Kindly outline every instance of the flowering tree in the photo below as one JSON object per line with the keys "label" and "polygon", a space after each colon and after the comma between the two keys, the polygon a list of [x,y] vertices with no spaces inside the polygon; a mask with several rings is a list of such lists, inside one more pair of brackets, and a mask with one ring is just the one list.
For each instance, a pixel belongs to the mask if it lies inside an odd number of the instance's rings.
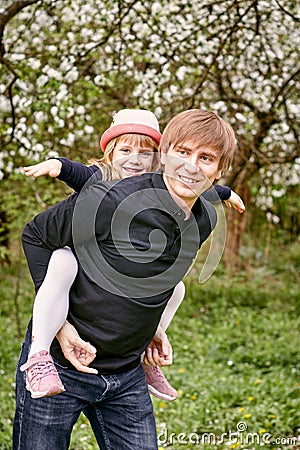
{"label": "flowering tree", "polygon": [[[276,176],[276,192],[285,193],[286,183],[298,183],[300,147],[299,142],[299,106],[297,93],[299,89],[299,25],[300,9],[297,0],[223,0],[157,1],[123,0],[116,2],[105,0],[63,0],[5,1],[0,12],[1,80],[0,85],[1,107],[1,161],[3,177],[8,177],[19,166],[57,154],[69,157],[80,156],[82,161],[98,153],[98,137],[109,124],[112,112],[124,107],[140,107],[150,109],[159,117],[162,128],[173,115],[184,109],[199,107],[212,109],[230,122],[236,130],[239,148],[231,171],[225,181],[246,197],[255,178],[257,200],[265,208],[270,206]],[[240,244],[236,237],[241,234],[242,222],[236,227],[230,226],[229,246],[236,253]]]}

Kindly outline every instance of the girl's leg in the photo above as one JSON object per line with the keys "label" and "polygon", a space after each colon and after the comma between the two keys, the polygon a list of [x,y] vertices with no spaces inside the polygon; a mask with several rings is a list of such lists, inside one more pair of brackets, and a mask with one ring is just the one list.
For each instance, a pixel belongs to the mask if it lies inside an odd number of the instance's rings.
{"label": "girl's leg", "polygon": [[160,324],[165,331],[168,327],[174,316],[184,297],[185,293],[185,287],[183,282],[181,281],[182,282],[178,283],[174,290],[172,295],[161,317]]}
{"label": "girl's leg", "polygon": [[48,269],[44,280],[36,296],[33,309],[32,328],[32,342],[29,357],[43,349],[49,352],[50,346],[55,336],[66,320],[69,304],[69,291],[77,273],[77,261],[70,249],[67,247],[54,251],[49,262]]}
{"label": "girl's leg", "polygon": [[54,251],[50,259],[46,275],[36,296],[33,310],[32,327],[32,341],[30,350],[28,356],[28,361],[21,367],[21,371],[26,371],[26,387],[31,393],[32,398],[38,398],[58,394],[65,390],[49,352],[50,346],[53,339],[66,320],[69,302],[69,291],[77,272],[77,261],[69,248],[65,247]]}
{"label": "girl's leg", "polygon": [[[146,380],[148,385],[148,389],[151,394],[159,398],[167,401],[171,401],[176,399],[178,395],[177,391],[173,388],[165,377],[161,369],[157,366],[148,366],[142,362],[142,366],[146,375]],[[165,309],[160,321],[160,325],[166,330],[174,316],[184,297],[185,291],[185,287],[183,282],[180,282],[175,288],[173,293]]]}

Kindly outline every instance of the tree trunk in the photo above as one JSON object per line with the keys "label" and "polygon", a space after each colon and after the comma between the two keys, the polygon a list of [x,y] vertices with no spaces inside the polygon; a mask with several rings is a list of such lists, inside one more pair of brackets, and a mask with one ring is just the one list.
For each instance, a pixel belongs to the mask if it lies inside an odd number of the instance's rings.
{"label": "tree trunk", "polygon": [[9,225],[7,221],[7,218],[6,211],[2,210],[0,210],[0,265],[6,264],[10,264],[9,253]]}
{"label": "tree trunk", "polygon": [[[242,214],[231,208],[226,211],[227,228],[225,249],[224,250],[224,259],[225,264],[229,269],[236,270],[241,270],[242,268],[241,249],[243,240],[243,236],[246,223],[246,212]],[[237,192],[241,196],[246,206],[246,210],[249,202],[249,191],[248,187],[245,183]]]}

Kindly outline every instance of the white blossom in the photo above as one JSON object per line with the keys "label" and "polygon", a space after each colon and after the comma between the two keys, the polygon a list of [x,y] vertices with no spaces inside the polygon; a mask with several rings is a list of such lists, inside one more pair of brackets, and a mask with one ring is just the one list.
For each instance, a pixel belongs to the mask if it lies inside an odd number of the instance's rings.
{"label": "white blossom", "polygon": [[44,150],[44,146],[40,143],[36,143],[38,144],[33,145],[31,149],[36,152],[42,152]]}
{"label": "white blossom", "polygon": [[36,82],[37,86],[37,87],[41,87],[45,85],[48,81],[49,80],[48,76],[44,75],[41,75],[37,80]]}
{"label": "white blossom", "polygon": [[21,53],[12,53],[11,55],[11,59],[14,63],[15,62],[21,61],[25,59],[25,55]]}
{"label": "white blossom", "polygon": [[242,122],[247,122],[247,118],[242,114],[238,112],[235,117],[236,117],[236,119]]}
{"label": "white blossom", "polygon": [[64,128],[65,126],[65,121],[62,119],[57,117],[56,120],[57,123],[59,128]]}
{"label": "white blossom", "polygon": [[52,67],[46,66],[43,70],[43,72],[45,72],[49,78],[53,78],[59,81],[62,80],[62,74],[57,70]]}
{"label": "white blossom", "polygon": [[75,139],[75,135],[72,133],[68,133],[68,135],[66,139],[64,139],[64,138],[60,140],[60,144],[62,145],[69,146],[69,147],[74,143]]}
{"label": "white blossom", "polygon": [[[94,122],[96,116],[88,113],[95,107],[100,110],[107,97],[132,103],[160,112],[161,117],[183,107],[191,101],[212,109],[231,121],[238,135],[251,142],[258,132],[260,125],[256,111],[267,114],[272,106],[277,121],[268,132],[258,150],[270,159],[273,155],[284,158],[295,150],[295,129],[300,112],[300,106],[297,96],[297,80],[288,80],[298,64],[299,36],[291,15],[285,14],[275,1],[260,0],[256,5],[260,21],[258,25],[255,10],[239,3],[239,27],[234,27],[238,12],[225,1],[202,5],[196,0],[186,2],[178,1],[111,2],[109,10],[105,1],[84,2],[80,0],[69,2],[58,0],[51,3],[51,14],[46,3],[24,8],[7,27],[5,38],[7,60],[20,75],[12,86],[12,100],[17,120],[15,130],[17,137],[27,139],[33,148],[40,140],[41,126],[47,126],[49,141],[43,142],[45,155],[51,147],[51,139],[58,141],[64,132],[63,141],[69,146],[73,145],[68,133],[87,143],[97,126]],[[298,170],[290,164],[286,173],[279,169],[275,177],[272,168],[264,181],[269,190],[263,195],[273,197],[279,193],[284,180],[288,183],[299,182]],[[12,73],[3,70],[0,83],[1,101],[0,108],[10,126],[4,130],[5,137],[12,132],[9,114],[12,106],[6,90],[12,81]],[[270,188],[272,175],[279,183],[273,193]],[[218,89],[217,73],[223,85],[224,99]],[[121,14],[129,5],[129,9],[115,28]],[[290,5],[291,10],[297,16],[296,6]],[[255,162],[255,151],[248,161]],[[285,99],[285,90],[292,93]],[[208,76],[202,80],[208,68]],[[234,33],[228,38],[231,29]]]}
{"label": "white blossom", "polygon": [[88,134],[92,134],[94,131],[94,127],[89,125],[85,125],[84,127],[84,131]]}
{"label": "white blossom", "polygon": [[37,122],[41,122],[45,120],[46,118],[45,113],[44,115],[43,111],[38,111],[34,112],[35,121],[36,120]]}
{"label": "white blossom", "polygon": [[59,157],[59,153],[57,151],[53,150],[52,150],[48,152],[48,158],[55,158]]}
{"label": "white blossom", "polygon": [[83,105],[79,105],[76,109],[76,114],[82,115],[85,114],[85,107]]}
{"label": "white blossom", "polygon": [[52,106],[50,110],[50,112],[54,118],[56,118],[58,114],[58,107],[56,106]]}

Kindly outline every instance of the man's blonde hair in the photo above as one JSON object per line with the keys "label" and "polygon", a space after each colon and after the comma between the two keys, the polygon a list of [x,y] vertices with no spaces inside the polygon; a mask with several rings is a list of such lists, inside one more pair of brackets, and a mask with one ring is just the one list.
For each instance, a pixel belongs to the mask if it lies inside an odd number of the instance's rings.
{"label": "man's blonde hair", "polygon": [[231,126],[215,113],[206,110],[198,109],[192,109],[181,112],[170,120],[163,133],[159,147],[160,151],[166,153],[170,147],[189,142],[193,142],[199,147],[206,146],[218,152],[220,156],[219,169],[224,170],[228,169],[232,161],[237,142],[234,131]]}
{"label": "man's blonde hair", "polygon": [[113,152],[117,144],[121,141],[128,144],[141,148],[145,147],[145,149],[150,147],[154,153],[153,158],[152,166],[151,170],[154,171],[158,170],[159,166],[158,145],[156,141],[152,138],[148,136],[139,134],[133,134],[124,134],[112,139],[108,143],[103,157],[99,160],[95,159],[90,160],[89,163],[96,165],[100,167],[102,171],[102,179],[106,181],[109,180],[119,179],[120,178],[116,171],[112,166],[113,158]]}

